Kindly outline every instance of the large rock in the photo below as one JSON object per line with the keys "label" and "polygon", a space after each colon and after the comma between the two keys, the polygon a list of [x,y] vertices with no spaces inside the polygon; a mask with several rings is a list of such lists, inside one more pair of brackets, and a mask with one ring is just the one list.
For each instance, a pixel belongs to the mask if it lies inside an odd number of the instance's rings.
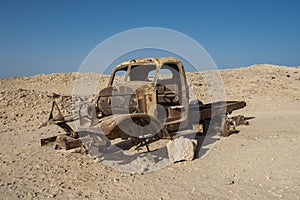
{"label": "large rock", "polygon": [[197,145],[197,141],[195,140],[190,139],[186,138],[177,138],[172,141],[171,141],[167,144],[167,148],[170,162],[172,163],[180,161],[189,161],[193,160],[194,156],[195,149]]}

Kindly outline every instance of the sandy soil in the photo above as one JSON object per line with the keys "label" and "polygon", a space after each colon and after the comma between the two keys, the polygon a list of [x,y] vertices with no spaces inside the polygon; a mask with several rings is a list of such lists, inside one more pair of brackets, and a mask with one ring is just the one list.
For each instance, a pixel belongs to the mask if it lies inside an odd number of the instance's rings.
{"label": "sandy soil", "polygon": [[[299,157],[300,149],[299,123],[300,119],[300,68],[268,65],[253,65],[255,66],[220,71],[225,87],[228,100],[244,100],[248,103],[246,108],[234,113],[254,118],[250,121],[250,125],[237,127],[240,132],[218,140],[214,148],[206,157],[188,162],[176,163],[158,171],[142,174],[126,173],[114,170],[98,162],[90,156],[54,150],[51,146],[40,147],[40,139],[63,132],[56,126],[50,126],[38,129],[39,125],[46,120],[51,106],[53,92],[62,95],[59,100],[64,110],[70,111],[71,96],[76,73],[40,75],[29,77],[19,77],[0,79],[0,193],[1,199],[44,199],[48,198],[63,199],[212,199],[300,199],[300,161]],[[189,86],[195,91],[196,95],[206,103],[210,101],[207,89],[200,73],[188,73]],[[103,86],[102,82],[99,87]]]}

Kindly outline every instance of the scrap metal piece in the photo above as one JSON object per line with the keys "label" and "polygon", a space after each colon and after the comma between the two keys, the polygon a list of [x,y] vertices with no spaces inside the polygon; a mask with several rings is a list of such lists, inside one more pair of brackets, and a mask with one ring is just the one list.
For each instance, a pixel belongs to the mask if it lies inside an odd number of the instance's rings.
{"label": "scrap metal piece", "polygon": [[82,146],[82,141],[80,139],[76,139],[67,135],[59,135],[61,136],[57,136],[55,143],[55,149],[62,149],[67,150],[80,147]]}
{"label": "scrap metal piece", "polygon": [[[38,127],[41,128],[45,126],[55,124],[62,128],[66,133],[66,134],[76,138],[78,138],[78,134],[66,123],[71,122],[76,120],[78,120],[72,117],[68,117],[68,118],[63,116],[60,110],[59,106],[58,106],[56,101],[53,101],[52,103],[52,107],[47,121],[43,123]],[[54,112],[55,108],[58,112],[59,113],[54,116]],[[50,139],[49,137],[48,140]]]}
{"label": "scrap metal piece", "polygon": [[226,118],[222,118],[221,127],[221,135],[224,137],[228,137],[230,133],[229,128],[228,124],[229,125],[227,118],[226,120]]}
{"label": "scrap metal piece", "polygon": [[235,125],[238,126],[244,124],[248,124],[248,122],[246,121],[244,116],[240,115],[239,115],[235,117],[234,122],[235,120]]}
{"label": "scrap metal piece", "polygon": [[221,130],[221,134],[223,137],[227,137],[235,131],[235,125],[232,121],[231,119],[226,116],[226,117],[222,119]]}

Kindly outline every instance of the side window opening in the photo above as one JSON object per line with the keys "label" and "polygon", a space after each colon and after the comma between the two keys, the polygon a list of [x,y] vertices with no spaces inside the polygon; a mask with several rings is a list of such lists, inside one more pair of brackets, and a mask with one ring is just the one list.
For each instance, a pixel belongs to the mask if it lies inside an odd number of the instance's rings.
{"label": "side window opening", "polygon": [[173,74],[171,70],[166,68],[162,68],[160,71],[159,76],[158,74],[158,79],[161,80],[166,80],[171,79],[173,78]]}
{"label": "side window opening", "polygon": [[180,76],[178,71],[178,67],[176,64],[168,63],[162,66],[159,73],[157,83],[158,98],[158,102],[165,106],[169,106],[180,105],[181,99],[181,91]]}
{"label": "side window opening", "polygon": [[156,72],[156,70],[153,70],[149,72],[147,77],[147,81],[153,82],[152,81],[154,80]]}
{"label": "side window opening", "polygon": [[116,71],[114,76],[113,85],[115,85],[123,81],[124,81],[126,73],[126,70],[122,70],[124,69]]}

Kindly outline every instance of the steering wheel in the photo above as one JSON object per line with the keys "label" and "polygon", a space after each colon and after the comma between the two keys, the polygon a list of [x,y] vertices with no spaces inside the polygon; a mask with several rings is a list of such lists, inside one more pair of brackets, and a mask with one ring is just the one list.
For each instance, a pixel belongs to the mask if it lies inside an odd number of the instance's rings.
{"label": "steering wheel", "polygon": [[173,93],[168,93],[166,94],[165,94],[163,98],[165,102],[170,103],[175,103],[179,101],[177,100],[179,100],[177,95]]}
{"label": "steering wheel", "polygon": [[166,91],[166,87],[163,85],[158,84],[156,87],[157,87],[157,92],[158,94],[162,94]]}

